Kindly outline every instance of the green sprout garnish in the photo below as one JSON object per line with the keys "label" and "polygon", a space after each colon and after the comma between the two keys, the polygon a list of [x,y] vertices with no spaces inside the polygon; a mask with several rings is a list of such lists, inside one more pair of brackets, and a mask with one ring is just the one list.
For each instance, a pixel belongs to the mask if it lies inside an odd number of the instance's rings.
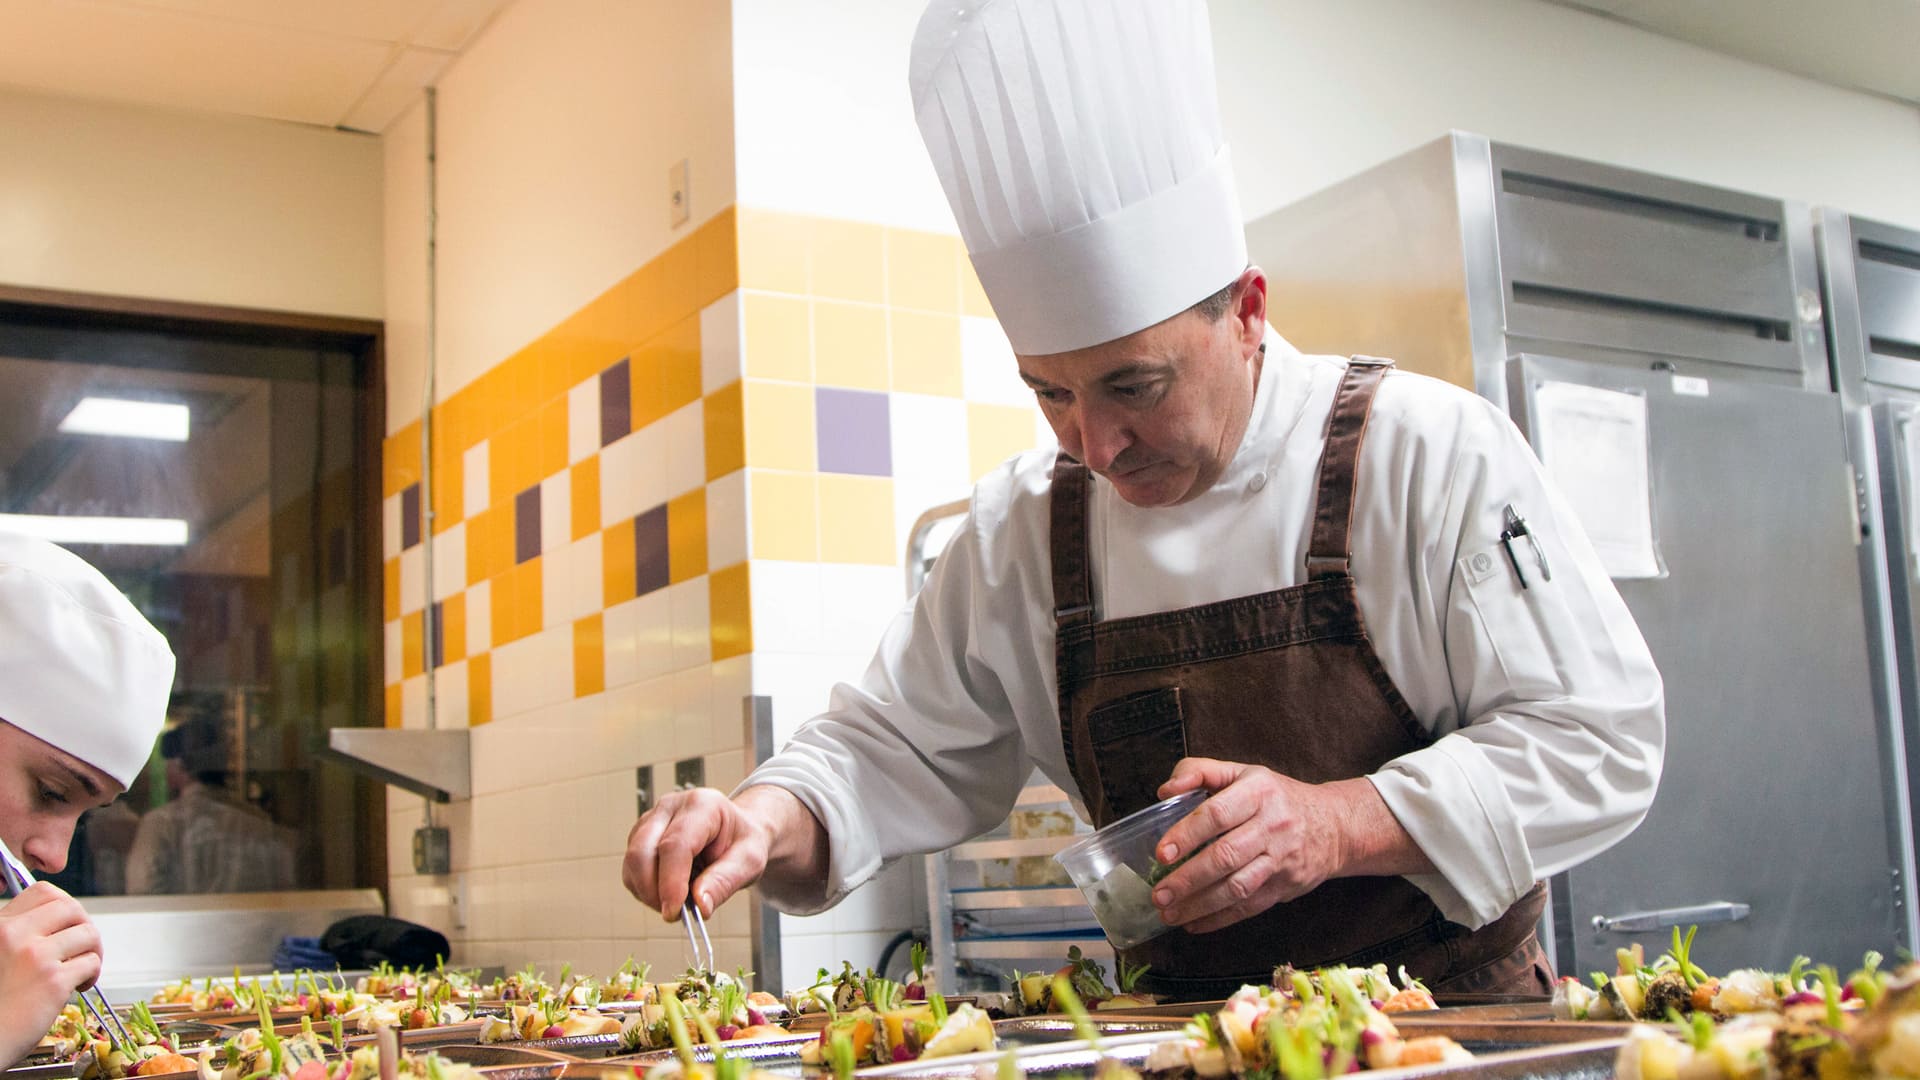
{"label": "green sprout garnish", "polygon": [[1139,980],[1150,968],[1150,964],[1142,963],[1136,966],[1128,964],[1124,958],[1117,958],[1116,963],[1116,978],[1118,989],[1123,993],[1132,994]]}
{"label": "green sprout garnish", "polygon": [[1696,924],[1688,928],[1684,936],[1676,925],[1673,929],[1672,946],[1669,953],[1685,985],[1690,989],[1697,987],[1708,978],[1707,972],[1690,962],[1690,950],[1698,928]]}
{"label": "green sprout garnish", "polygon": [[936,1027],[942,1027],[946,1024],[949,1015],[948,1008],[943,995],[931,992],[926,1000]]}
{"label": "green sprout garnish", "polygon": [[1838,1029],[1842,1023],[1839,980],[1835,971],[1830,965],[1821,965],[1818,971],[1826,1008],[1826,1022],[1828,1027]]}
{"label": "green sprout garnish", "polygon": [[1019,1064],[1014,1050],[1010,1047],[998,1060],[996,1068],[996,1080],[1022,1080],[1024,1074]]}
{"label": "green sprout garnish", "polygon": [[836,1080],[850,1080],[857,1065],[853,1044],[849,1034],[843,1030],[834,1030],[830,1032],[827,1050],[830,1067]]}
{"label": "green sprout garnish", "polygon": [[1303,1026],[1292,1026],[1279,1022],[1273,1022],[1268,1025],[1267,1034],[1273,1059],[1278,1068],[1278,1075],[1289,1080],[1326,1080],[1326,1062],[1323,1043],[1314,1032]]}
{"label": "green sprout garnish", "polygon": [[1087,1042],[1097,1052],[1099,1048],[1099,1035],[1092,1023],[1087,1009],[1071,985],[1071,980],[1064,977],[1055,977],[1052,987],[1054,1003],[1071,1018],[1077,1036]]}
{"label": "green sprout garnish", "polygon": [[916,980],[925,982],[925,969],[928,959],[928,949],[922,941],[914,940],[910,948],[910,965]]}

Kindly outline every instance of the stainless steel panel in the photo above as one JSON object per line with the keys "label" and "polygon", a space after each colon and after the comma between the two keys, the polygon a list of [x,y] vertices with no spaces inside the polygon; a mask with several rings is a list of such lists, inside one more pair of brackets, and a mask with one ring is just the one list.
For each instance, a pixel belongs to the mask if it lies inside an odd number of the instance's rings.
{"label": "stainless steel panel", "polygon": [[1837,396],[1720,378],[1707,396],[1675,395],[1665,373],[1527,355],[1513,364],[1515,419],[1531,433],[1531,395],[1542,381],[1559,380],[1644,394],[1648,400],[1654,521],[1669,577],[1617,583],[1665,678],[1668,744],[1660,792],[1646,821],[1626,841],[1556,880],[1556,903],[1565,907],[1559,951],[1562,969],[1575,974],[1612,965],[1614,948],[1637,940],[1658,953],[1669,935],[1609,933],[1593,926],[1592,916],[1727,901],[1751,904],[1752,918],[1701,927],[1694,958],[1710,970],[1756,965],[1783,967],[1798,953],[1845,965],[1870,948],[1884,951],[1909,944],[1893,898],[1900,853],[1885,810],[1892,764],[1882,760],[1883,725],[1876,715],[1856,548],[1860,538]]}
{"label": "stainless steel panel", "polygon": [[101,982],[108,993],[126,1000],[149,996],[153,989],[184,976],[231,975],[237,966],[248,975],[272,970],[271,957],[283,936],[318,936],[334,922],[352,915],[385,913],[385,903],[376,890],[349,890],[208,895],[88,898],[86,908],[101,934],[106,960]]}

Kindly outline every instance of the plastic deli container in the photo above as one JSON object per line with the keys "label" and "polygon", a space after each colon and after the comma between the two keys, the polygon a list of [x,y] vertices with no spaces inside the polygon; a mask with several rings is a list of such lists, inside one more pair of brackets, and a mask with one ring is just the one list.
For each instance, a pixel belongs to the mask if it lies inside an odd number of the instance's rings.
{"label": "plastic deli container", "polygon": [[1154,850],[1167,830],[1202,804],[1211,793],[1200,789],[1170,798],[1120,819],[1074,843],[1055,856],[1084,896],[1112,945],[1117,949],[1132,948],[1173,929],[1163,922],[1151,898],[1151,888],[1173,868],[1156,860]]}

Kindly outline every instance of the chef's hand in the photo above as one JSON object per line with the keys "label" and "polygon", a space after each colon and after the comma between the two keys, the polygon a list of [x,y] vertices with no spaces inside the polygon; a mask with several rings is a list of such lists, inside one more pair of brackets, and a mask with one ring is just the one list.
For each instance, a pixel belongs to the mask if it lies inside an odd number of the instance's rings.
{"label": "chef's hand", "polygon": [[678,919],[689,894],[703,917],[709,917],[722,902],[770,872],[782,877],[821,878],[827,871],[826,833],[812,813],[791,792],[767,784],[745,788],[733,800],[714,788],[679,790],[665,795],[631,829],[623,866],[623,884],[638,899],[671,920]]}
{"label": "chef's hand", "polygon": [[1177,764],[1172,778],[1157,792],[1162,799],[1203,788],[1215,793],[1199,808],[1168,830],[1155,853],[1162,863],[1172,864],[1211,840],[1212,844],[1155,886],[1154,898],[1164,921],[1193,933],[1209,933],[1257,915],[1275,904],[1302,896],[1331,877],[1432,872],[1431,864],[1365,778],[1311,785],[1259,766],[1188,757]]}
{"label": "chef's hand", "polygon": [[78,902],[57,887],[40,881],[0,907],[0,1001],[7,1003],[0,1011],[0,1063],[11,1064],[32,1051],[76,990],[90,986],[99,975],[102,963],[100,935]]}

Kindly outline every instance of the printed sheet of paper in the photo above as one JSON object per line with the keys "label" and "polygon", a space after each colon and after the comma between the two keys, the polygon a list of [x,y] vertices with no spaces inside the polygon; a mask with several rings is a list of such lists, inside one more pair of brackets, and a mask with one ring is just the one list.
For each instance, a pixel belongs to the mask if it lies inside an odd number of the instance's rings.
{"label": "printed sheet of paper", "polygon": [[1552,481],[1573,507],[1610,576],[1617,579],[1660,577],[1664,572],[1657,551],[1652,522],[1647,407],[1645,396],[1569,383],[1547,382],[1535,388],[1535,434],[1540,456]]}

